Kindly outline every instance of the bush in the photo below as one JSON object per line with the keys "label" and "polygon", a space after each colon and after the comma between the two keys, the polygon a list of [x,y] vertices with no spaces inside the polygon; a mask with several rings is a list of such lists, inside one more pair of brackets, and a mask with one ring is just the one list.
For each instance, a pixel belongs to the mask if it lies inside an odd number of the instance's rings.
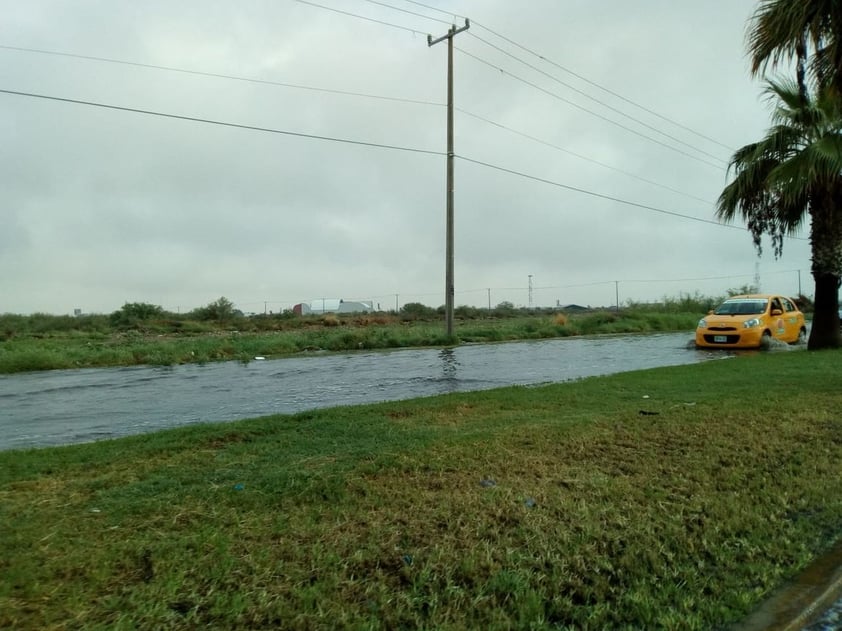
{"label": "bush", "polygon": [[503,301],[495,306],[493,310],[492,314],[497,317],[511,317],[516,315],[516,309],[513,303],[507,301]]}
{"label": "bush", "polygon": [[436,317],[436,310],[421,303],[414,302],[412,303],[408,303],[403,306],[400,312],[404,320],[430,319]]}
{"label": "bush", "polygon": [[487,314],[487,309],[482,309],[475,307],[464,305],[455,307],[454,312],[455,316],[462,319],[479,319],[483,317]]}
{"label": "bush", "polygon": [[160,306],[147,303],[135,302],[137,303],[125,303],[121,309],[112,313],[110,317],[110,322],[115,326],[134,326],[141,322],[145,322],[163,315],[164,311]]}
{"label": "bush", "polygon": [[338,317],[334,314],[327,314],[321,317],[321,321],[324,326],[333,327],[339,326],[341,323]]}
{"label": "bush", "polygon": [[219,299],[203,307],[194,310],[188,314],[189,318],[202,321],[206,321],[227,322],[239,317],[243,317],[242,312],[234,308],[234,304],[228,299],[224,297],[220,297]]}

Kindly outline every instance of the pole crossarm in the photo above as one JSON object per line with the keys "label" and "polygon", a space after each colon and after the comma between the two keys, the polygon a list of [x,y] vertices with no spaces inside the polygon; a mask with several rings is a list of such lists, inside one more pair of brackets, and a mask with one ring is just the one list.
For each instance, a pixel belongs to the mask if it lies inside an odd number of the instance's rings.
{"label": "pole crossarm", "polygon": [[427,36],[428,48],[438,43],[447,39],[451,39],[455,35],[464,31],[468,30],[470,27],[470,22],[468,18],[465,18],[465,23],[463,27],[458,28],[454,25],[450,28],[447,34],[438,38],[434,40],[432,39],[432,35],[428,34]]}

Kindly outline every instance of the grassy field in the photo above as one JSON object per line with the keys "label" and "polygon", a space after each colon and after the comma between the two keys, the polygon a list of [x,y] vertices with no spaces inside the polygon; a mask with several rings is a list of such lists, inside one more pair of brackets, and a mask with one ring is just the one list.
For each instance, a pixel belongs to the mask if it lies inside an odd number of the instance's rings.
{"label": "grassy field", "polygon": [[651,370],[541,387],[520,387],[187,428],[87,445],[0,453],[0,629],[712,629],[742,619],[764,595],[831,545],[842,529],[842,401],[840,352],[760,353],[690,366]]}
{"label": "grassy field", "polygon": [[245,318],[219,323],[173,320],[154,320],[137,323],[128,328],[112,326],[106,317],[81,318],[38,316],[0,316],[0,374],[40,370],[135,365],[170,365],[230,360],[248,361],[257,356],[275,358],[307,351],[340,351],[439,346],[462,343],[563,337],[590,334],[693,330],[698,322],[699,313],[665,313],[625,310],[621,313],[601,312],[572,315],[552,314],[499,318],[466,319],[456,322],[455,339],[448,339],[441,320],[404,320],[389,315],[353,316],[334,316]]}

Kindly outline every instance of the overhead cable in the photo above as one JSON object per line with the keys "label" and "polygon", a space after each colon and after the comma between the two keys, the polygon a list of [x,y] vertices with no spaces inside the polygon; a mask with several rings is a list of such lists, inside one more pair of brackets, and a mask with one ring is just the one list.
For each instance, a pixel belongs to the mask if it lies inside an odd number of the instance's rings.
{"label": "overhead cable", "polygon": [[419,13],[400,8],[390,4],[376,0],[361,0],[371,4],[391,9],[400,12],[443,24],[448,25],[448,21],[435,18]]}
{"label": "overhead cable", "polygon": [[717,164],[661,141],[629,127],[612,119],[588,109],[581,105],[508,71],[458,47],[454,48],[461,53],[471,58],[519,81],[552,97],[568,104],[589,114],[663,147],[719,170],[725,170],[725,163]]}
{"label": "overhead cable", "polygon": [[552,65],[584,82],[605,92],[637,108],[710,142],[730,151],[735,150],[728,145],[724,144],[709,136],[695,130],[672,119],[634,101],[579,74],[528,48],[481,24],[473,21],[474,24],[494,35]]}
{"label": "overhead cable", "polygon": [[[321,87],[266,80],[226,74],[193,70],[176,67],[136,62],[98,56],[85,55],[67,52],[14,46],[0,44],[0,49],[71,58],[171,72],[280,87],[362,98],[438,107],[445,107],[445,103],[359,92],[333,89]],[[591,163],[688,198],[708,204],[709,201],[657,182],[566,149],[560,146],[522,132],[461,108],[456,107],[457,111],[493,126],[497,127]]]}
{"label": "overhead cable", "polygon": [[[4,89],[0,89],[0,93],[4,94],[107,109],[117,111],[158,117],[260,132],[367,147],[440,156],[447,156],[445,152],[335,137],[304,133],[189,116],[173,114],[150,110],[113,105],[96,102]],[[630,206],[663,214],[717,226],[743,230],[748,230],[731,224],[725,224],[651,206],[557,182],[461,155],[454,156],[463,161],[568,190]],[[798,237],[787,237],[793,239],[806,240]]]}
{"label": "overhead cable", "polygon": [[[722,223],[715,221],[689,215],[623,199],[547,179],[493,164],[456,154],[456,158],[464,161],[531,180],[572,191],[630,206],[662,214],[712,225],[746,231],[747,228],[731,224]],[[807,240],[799,237],[788,237],[792,239]]]}
{"label": "overhead cable", "polygon": [[582,160],[619,173],[626,176],[677,194],[703,203],[709,205],[710,201],[646,178],[640,176],[636,174],[613,166],[597,160],[569,150],[555,144],[530,135],[507,126],[458,107],[455,107],[456,111],[491,125],[528,139],[534,142],[544,145],[575,157]]}
{"label": "overhead cable", "polygon": [[59,97],[41,94],[0,89],[0,93],[88,106],[132,113],[227,127],[310,139],[399,151],[441,156],[446,156],[445,152],[393,145],[311,134],[243,124],[234,123],[202,118],[107,104],[96,102]]}
{"label": "overhead cable", "polygon": [[601,100],[570,84],[563,81],[551,74],[527,62],[498,46],[480,37],[474,33],[469,33],[472,37],[503,54],[580,95],[598,104],[607,109],[628,119],[677,143],[715,160],[722,160],[719,156],[708,152],[697,147],[659,129],[655,126],[647,123]]}
{"label": "overhead cable", "polygon": [[347,16],[398,29],[412,33],[416,35],[426,35],[421,30],[415,29],[392,23],[376,19],[346,11],[323,5],[307,0],[293,0],[296,2]]}
{"label": "overhead cable", "polygon": [[217,73],[186,69],[177,67],[142,63],[103,57],[77,54],[59,51],[4,45],[0,44],[0,49],[12,50],[31,53],[72,58],[158,70],[244,82],[342,95],[422,105],[445,106],[444,103],[397,97],[333,89],[281,82]]}
{"label": "overhead cable", "polygon": [[[701,138],[732,152],[735,151],[732,147],[653,110],[564,66],[477,21],[472,18],[472,24],[489,33],[584,82],[645,112]],[[447,15],[464,19],[465,16],[443,10],[416,0],[402,0],[405,2]]]}

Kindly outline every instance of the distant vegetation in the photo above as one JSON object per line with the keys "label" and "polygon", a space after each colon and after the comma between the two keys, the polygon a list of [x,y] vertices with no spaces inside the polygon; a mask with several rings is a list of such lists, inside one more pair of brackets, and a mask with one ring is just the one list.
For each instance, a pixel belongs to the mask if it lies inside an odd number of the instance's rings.
{"label": "distant vegetation", "polygon": [[[698,318],[718,304],[723,298],[688,294],[651,304],[629,302],[620,308],[518,308],[506,301],[491,309],[465,306],[455,308],[456,326],[454,339],[448,339],[442,325],[444,307],[434,308],[418,303],[407,303],[400,311],[348,314],[297,315],[288,310],[277,314],[244,315],[225,297],[187,313],[176,314],[149,303],[127,303],[110,315],[59,316],[44,314],[22,315],[0,314],[0,373],[67,368],[132,365],[169,365],[227,360],[249,361],[255,357],[279,357],[307,351],[344,351],[433,346],[526,339],[540,339],[587,335],[694,330]],[[739,293],[751,288],[743,287],[728,293]],[[810,306],[806,299],[798,297],[805,308]]]}

